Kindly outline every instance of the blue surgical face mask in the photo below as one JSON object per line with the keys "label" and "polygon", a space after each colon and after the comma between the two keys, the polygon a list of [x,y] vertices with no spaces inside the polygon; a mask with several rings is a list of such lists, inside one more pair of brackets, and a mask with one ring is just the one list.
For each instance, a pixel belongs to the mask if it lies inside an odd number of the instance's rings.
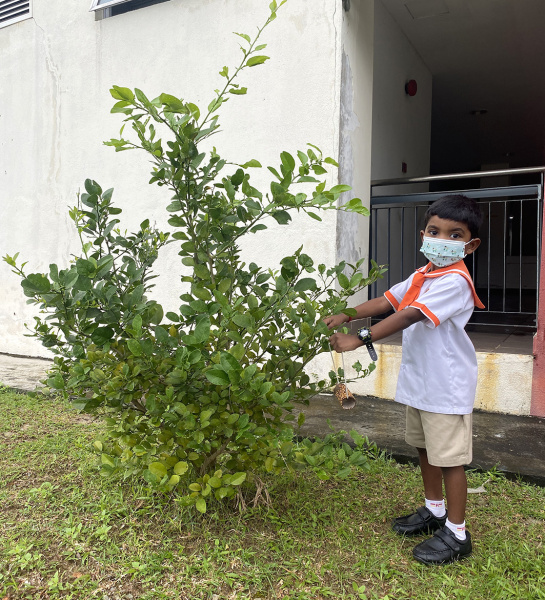
{"label": "blue surgical face mask", "polygon": [[466,242],[462,240],[448,240],[424,236],[422,246],[420,250],[436,267],[445,267],[457,263],[465,257],[465,246],[474,240]]}

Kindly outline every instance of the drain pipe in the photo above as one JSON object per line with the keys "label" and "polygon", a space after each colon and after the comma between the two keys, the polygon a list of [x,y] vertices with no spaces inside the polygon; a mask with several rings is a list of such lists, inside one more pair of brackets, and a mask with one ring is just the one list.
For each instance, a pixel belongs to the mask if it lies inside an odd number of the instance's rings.
{"label": "drain pipe", "polygon": [[[541,417],[545,417],[545,209],[542,210],[542,228],[541,233],[542,237],[539,281],[537,323],[537,331],[534,337],[533,344],[533,350],[534,360],[532,382],[531,415]],[[544,193],[543,189],[544,177],[542,172],[541,183],[541,199],[543,208],[543,199]]]}

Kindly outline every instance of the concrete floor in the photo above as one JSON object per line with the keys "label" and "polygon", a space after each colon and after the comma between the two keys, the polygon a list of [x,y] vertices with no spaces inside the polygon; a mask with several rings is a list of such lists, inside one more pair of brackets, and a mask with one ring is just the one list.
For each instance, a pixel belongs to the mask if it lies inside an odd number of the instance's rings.
{"label": "concrete floor", "polygon": [[[470,468],[486,471],[495,467],[511,478],[519,478],[545,487],[545,418],[526,417],[479,411],[473,411],[473,459]],[[322,437],[330,433],[328,420],[334,430],[348,431],[354,429],[374,442],[400,462],[417,462],[417,451],[407,444],[404,438],[405,422],[405,406],[384,399],[356,396],[356,407],[350,410],[342,409],[334,396],[323,394],[312,399],[308,408],[303,409],[306,419],[301,431],[302,435]]]}

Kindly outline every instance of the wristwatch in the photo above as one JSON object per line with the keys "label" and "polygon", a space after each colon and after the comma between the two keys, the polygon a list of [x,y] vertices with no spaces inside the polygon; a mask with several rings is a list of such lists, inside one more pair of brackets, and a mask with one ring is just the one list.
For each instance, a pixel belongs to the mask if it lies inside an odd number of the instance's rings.
{"label": "wristwatch", "polygon": [[365,327],[357,330],[357,336],[364,344],[367,348],[370,356],[373,361],[377,361],[378,357],[376,352],[372,343],[372,337],[370,329]]}

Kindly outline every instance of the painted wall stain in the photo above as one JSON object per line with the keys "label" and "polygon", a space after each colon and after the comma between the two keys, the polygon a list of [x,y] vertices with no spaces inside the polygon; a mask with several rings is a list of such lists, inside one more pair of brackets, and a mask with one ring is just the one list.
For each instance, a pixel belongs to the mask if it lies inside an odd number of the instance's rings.
{"label": "painted wall stain", "polygon": [[499,380],[499,371],[496,357],[499,355],[491,353],[479,353],[478,358],[479,367],[477,389],[475,403],[475,408],[491,412],[498,412],[497,406],[498,392],[497,387]]}

